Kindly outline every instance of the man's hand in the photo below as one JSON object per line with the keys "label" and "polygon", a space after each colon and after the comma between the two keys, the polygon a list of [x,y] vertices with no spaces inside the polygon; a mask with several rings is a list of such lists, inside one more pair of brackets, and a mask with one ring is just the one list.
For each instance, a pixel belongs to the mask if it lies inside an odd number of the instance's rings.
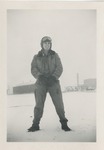
{"label": "man's hand", "polygon": [[57,81],[57,79],[53,76],[52,75],[48,77],[47,80],[47,86],[51,86],[55,84]]}
{"label": "man's hand", "polygon": [[47,77],[43,75],[40,75],[38,79],[39,79],[39,80],[42,84],[47,85]]}

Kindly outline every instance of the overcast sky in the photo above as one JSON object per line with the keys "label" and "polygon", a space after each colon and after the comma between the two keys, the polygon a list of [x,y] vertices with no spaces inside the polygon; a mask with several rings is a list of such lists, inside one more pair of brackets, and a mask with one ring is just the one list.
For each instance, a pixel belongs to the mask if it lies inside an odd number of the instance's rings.
{"label": "overcast sky", "polygon": [[96,10],[8,10],[7,13],[7,77],[8,85],[17,85],[21,83],[24,83],[32,81],[35,82],[35,81],[30,71],[31,63],[34,55],[41,49],[40,45],[40,41],[43,36],[47,35],[52,38],[52,49],[56,51],[59,55],[61,59],[64,69],[64,71],[60,79],[61,79],[62,86],[71,85],[77,85],[77,81],[76,77],[79,72],[79,80],[81,84],[85,78],[96,78]]}

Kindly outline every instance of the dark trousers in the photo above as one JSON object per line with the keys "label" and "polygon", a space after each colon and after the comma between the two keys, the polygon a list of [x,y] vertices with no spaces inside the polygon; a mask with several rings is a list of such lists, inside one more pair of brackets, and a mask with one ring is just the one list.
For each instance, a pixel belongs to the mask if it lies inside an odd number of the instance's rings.
{"label": "dark trousers", "polygon": [[34,117],[33,124],[35,125],[39,125],[41,117],[42,117],[43,113],[44,105],[47,93],[48,91],[51,97],[57,113],[59,117],[61,124],[62,122],[66,122],[68,121],[65,117],[64,105],[63,103],[62,94],[59,82],[60,81],[56,82],[53,86],[49,87],[46,86],[41,84],[36,83],[35,86],[35,91],[34,91],[36,103],[34,110]]}

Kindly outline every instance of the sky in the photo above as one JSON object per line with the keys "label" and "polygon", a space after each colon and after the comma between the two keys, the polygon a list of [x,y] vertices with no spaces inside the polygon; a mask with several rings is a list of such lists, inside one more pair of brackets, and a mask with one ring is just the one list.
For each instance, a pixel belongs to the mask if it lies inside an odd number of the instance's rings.
{"label": "sky", "polygon": [[63,66],[64,70],[62,75],[60,79],[62,86],[75,85],[77,84],[77,72],[79,75],[79,83],[82,84],[84,79],[91,78],[96,78],[96,10],[90,10],[55,10],[8,10],[7,13],[7,82],[8,86],[12,86],[26,83],[30,82],[34,83],[35,81],[34,77],[31,74],[31,62],[34,55],[38,53],[39,50],[41,50],[40,42],[42,37],[46,35],[52,37],[52,50],[55,50],[59,55],[61,59]]}

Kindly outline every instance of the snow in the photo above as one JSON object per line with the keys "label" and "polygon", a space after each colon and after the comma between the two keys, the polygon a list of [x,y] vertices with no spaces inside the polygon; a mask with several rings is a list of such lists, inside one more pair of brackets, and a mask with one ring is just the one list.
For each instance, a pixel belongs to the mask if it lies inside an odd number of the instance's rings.
{"label": "snow", "polygon": [[68,120],[68,126],[73,130],[69,132],[66,132],[61,129],[61,125],[59,121],[59,119],[56,113],[54,106],[50,97],[48,93],[45,104],[43,116],[40,123],[40,128],[41,130],[34,132],[27,132],[27,129],[32,125],[33,115],[33,111],[35,103],[34,94],[13,95],[11,95],[7,96],[8,103],[7,104],[7,141],[10,142],[96,142],[96,93],[94,92],[71,92],[67,93],[63,93],[63,98],[65,109],[65,113]]}

